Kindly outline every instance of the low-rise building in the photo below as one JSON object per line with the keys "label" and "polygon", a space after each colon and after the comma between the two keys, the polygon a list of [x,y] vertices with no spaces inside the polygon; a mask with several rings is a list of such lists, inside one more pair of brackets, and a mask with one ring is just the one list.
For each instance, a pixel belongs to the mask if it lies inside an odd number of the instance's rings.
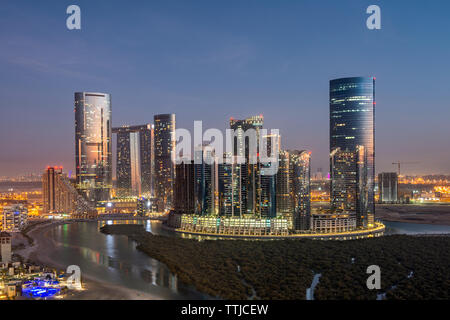
{"label": "low-rise building", "polygon": [[6,232],[0,232],[0,263],[8,265],[11,261],[11,256],[12,258],[11,251],[11,238],[12,238],[10,234]]}
{"label": "low-rise building", "polygon": [[26,224],[28,216],[28,211],[26,206],[22,204],[17,204],[9,206],[3,207],[2,215],[1,220],[2,218],[2,230],[8,232],[19,232],[23,229]]}
{"label": "low-rise building", "polygon": [[316,214],[312,215],[311,220],[311,231],[317,233],[335,233],[346,232],[351,231],[356,229],[356,213],[341,213],[339,214]]}

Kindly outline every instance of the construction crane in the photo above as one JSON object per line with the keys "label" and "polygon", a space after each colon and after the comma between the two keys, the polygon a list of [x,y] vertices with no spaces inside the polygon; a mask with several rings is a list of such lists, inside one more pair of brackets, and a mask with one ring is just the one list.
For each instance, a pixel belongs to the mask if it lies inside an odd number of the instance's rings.
{"label": "construction crane", "polygon": [[398,167],[398,176],[400,176],[401,170],[401,165],[408,164],[416,164],[420,162],[404,162],[396,161],[398,162],[393,162],[392,165],[397,165]]}

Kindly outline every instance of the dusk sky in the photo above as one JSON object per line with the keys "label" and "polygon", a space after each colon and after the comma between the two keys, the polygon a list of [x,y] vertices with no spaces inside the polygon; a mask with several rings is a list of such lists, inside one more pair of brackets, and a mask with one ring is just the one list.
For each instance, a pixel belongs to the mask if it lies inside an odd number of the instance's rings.
{"label": "dusk sky", "polygon": [[[62,165],[68,170],[74,169],[74,93],[79,90],[111,93],[113,125],[152,123],[154,113],[176,113],[177,127],[191,129],[195,120],[203,120],[203,128],[227,129],[229,117],[240,118],[262,114],[265,118],[264,128],[280,128],[283,147],[291,149],[308,149],[312,151],[313,174],[318,167],[328,172],[329,130],[329,80],[349,76],[376,76],[376,171],[396,171],[393,161],[419,162],[402,167],[402,172],[411,174],[450,173],[450,4],[449,0],[433,1],[324,0],[268,1],[261,0],[99,1],[1,1],[0,15],[0,177],[41,171],[48,165]],[[66,7],[75,3],[81,7],[81,30],[67,30],[66,25]],[[375,3],[381,7],[381,30],[368,30],[366,26],[366,7]]]}

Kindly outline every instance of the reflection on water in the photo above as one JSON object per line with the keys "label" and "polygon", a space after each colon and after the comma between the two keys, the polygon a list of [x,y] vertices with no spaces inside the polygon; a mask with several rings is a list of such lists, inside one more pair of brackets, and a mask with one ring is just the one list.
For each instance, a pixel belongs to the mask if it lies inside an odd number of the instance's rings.
{"label": "reflection on water", "polygon": [[400,234],[406,234],[410,235],[419,234],[450,234],[450,226],[442,225],[421,224],[398,222],[394,222],[384,221],[386,228],[385,235]]}
{"label": "reflection on water", "polygon": [[[165,265],[141,252],[136,249],[136,243],[125,236],[103,234],[98,230],[105,224],[127,224],[136,223],[143,224],[146,231],[159,235],[179,236],[181,235],[162,229],[160,221],[138,220],[126,220],[112,221],[86,222],[60,225],[48,230],[48,240],[54,243],[48,247],[52,250],[48,256],[60,266],[78,265],[84,275],[102,281],[153,294],[156,298],[169,299],[201,299],[206,297],[195,292],[179,282],[176,276],[170,272]],[[391,222],[386,222],[386,234],[397,234],[450,233],[450,226],[444,226]],[[186,236],[190,238],[197,238],[194,236]]]}
{"label": "reflection on water", "polygon": [[106,223],[142,223],[147,231],[157,234],[164,234],[160,222],[150,221],[129,221],[86,222],[62,225],[49,230],[48,236],[56,243],[54,252],[50,253],[50,258],[59,264],[67,266],[73,264],[78,265],[83,273],[98,280],[153,294],[159,298],[168,299],[200,299],[204,297],[178,282],[176,275],[172,274],[165,265],[141,252],[136,249],[136,243],[129,240],[127,236],[107,235],[98,232],[99,228]]}

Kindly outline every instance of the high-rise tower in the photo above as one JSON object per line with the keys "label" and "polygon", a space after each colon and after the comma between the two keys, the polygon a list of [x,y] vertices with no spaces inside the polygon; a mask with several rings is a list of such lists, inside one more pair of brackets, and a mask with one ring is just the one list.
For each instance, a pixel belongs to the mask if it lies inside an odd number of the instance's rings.
{"label": "high-rise tower", "polygon": [[176,134],[175,128],[176,124],[175,119],[175,114],[161,114],[154,116],[155,166],[155,193],[158,203],[158,208],[160,211],[172,209],[173,203],[173,187],[175,176]]}
{"label": "high-rise tower", "polygon": [[[259,152],[259,144],[261,131],[264,119],[262,115],[240,120],[230,119],[230,128],[235,131],[235,136],[233,142],[233,156],[241,156],[245,158],[245,162],[242,166],[243,170],[241,184],[242,189],[241,194],[241,209],[244,214],[252,214],[261,215],[261,183],[260,164],[256,160],[257,155]],[[254,135],[249,133],[254,132]]]}
{"label": "high-rise tower", "polygon": [[76,179],[77,189],[85,196],[88,201],[93,202],[101,201],[109,199],[112,185],[112,141],[111,137],[112,133],[111,120],[111,100],[109,94],[88,92],[75,92],[75,144],[76,166]]}
{"label": "high-rise tower", "polygon": [[310,152],[303,150],[302,151],[296,150],[290,150],[286,152],[289,154],[289,187],[291,196],[293,213],[293,225],[295,230],[308,230],[310,227],[311,210],[310,205]]}
{"label": "high-rise tower", "polygon": [[116,168],[117,186],[117,191],[120,196],[128,196],[132,195],[137,196],[144,195],[150,198],[153,194],[154,152],[154,145],[153,140],[154,130],[151,124],[146,125],[132,126],[124,126],[117,128],[113,128],[113,133],[117,133],[117,164]]}
{"label": "high-rise tower", "polygon": [[374,118],[375,108],[375,77],[356,77],[330,80],[330,161],[331,183],[331,206],[334,213],[345,212],[356,212],[357,227],[366,227],[374,224],[375,209],[374,204],[375,140],[374,136],[375,128]]}

